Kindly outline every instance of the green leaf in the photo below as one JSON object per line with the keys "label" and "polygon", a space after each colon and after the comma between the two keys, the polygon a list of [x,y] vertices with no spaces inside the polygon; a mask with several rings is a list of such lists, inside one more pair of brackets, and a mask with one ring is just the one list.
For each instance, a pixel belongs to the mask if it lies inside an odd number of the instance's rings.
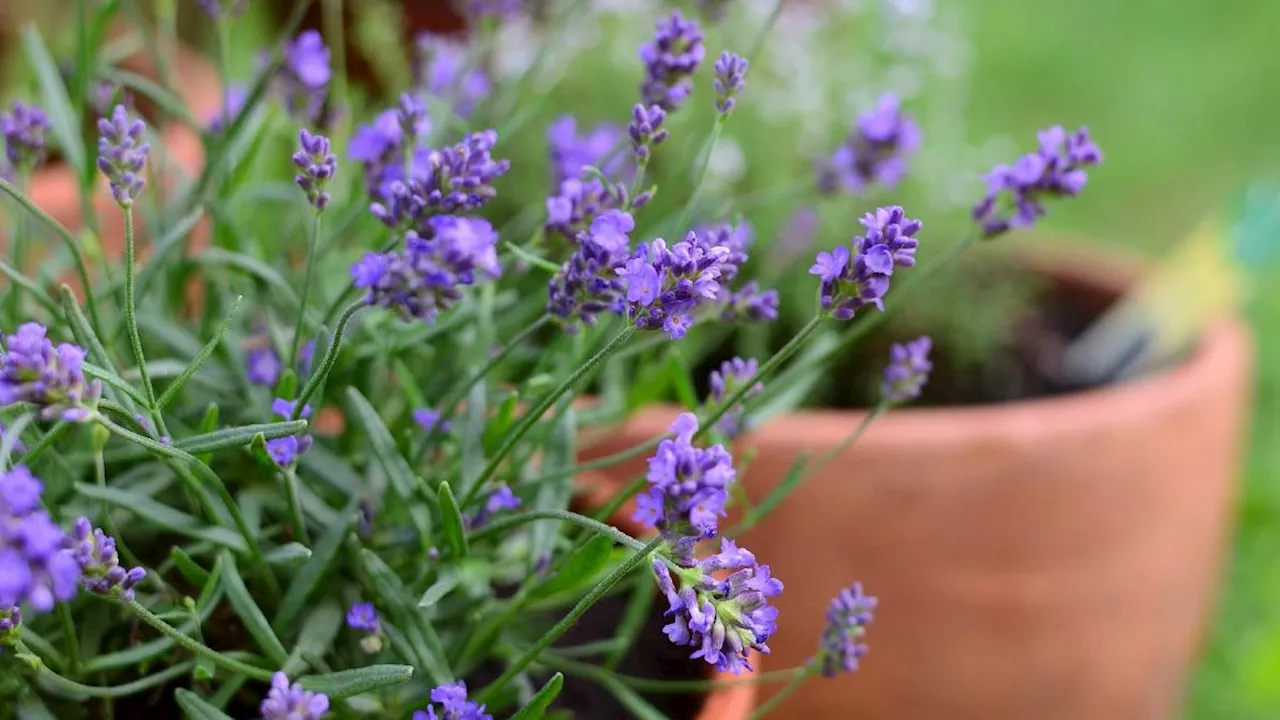
{"label": "green leaf", "polygon": [[238,310],[244,296],[237,296],[231,309],[213,336],[209,341],[164,392],[157,401],[158,408],[163,409],[181,389],[190,378],[211,355],[221,342]]}
{"label": "green leaf", "polygon": [[[99,366],[105,369],[113,367],[111,359],[105,348],[80,308],[74,294],[68,285],[64,284],[60,286],[60,297],[64,316],[78,344],[85,348],[89,357]],[[105,395],[109,398],[119,402],[119,397],[114,393],[114,388],[109,385],[105,390]],[[132,410],[136,410],[131,401],[128,405]]]}
{"label": "green leaf", "polygon": [[358,497],[353,495],[335,523],[329,527],[313,548],[311,557],[295,576],[289,585],[275,618],[273,625],[277,630],[282,630],[290,625],[305,606],[310,595],[330,568],[345,537],[353,524],[358,506]]}
{"label": "green leaf", "polygon": [[[488,422],[484,432],[484,445],[487,452],[494,452],[500,444],[502,439],[511,428],[515,421],[515,415],[520,395],[516,392],[510,392],[500,406],[494,418]],[[463,476],[473,476],[468,473]]]}
{"label": "green leaf", "polygon": [[31,68],[34,72],[40,89],[43,108],[50,118],[53,133],[67,163],[75,170],[77,177],[85,177],[86,155],[80,131],[80,124],[58,69],[57,65],[35,26],[30,23],[22,28],[23,47]]}
{"label": "green leaf", "polygon": [[[575,410],[570,406],[556,424],[546,448],[541,470],[545,475],[572,467],[576,461],[576,446],[577,426]],[[567,508],[572,494],[572,473],[566,472],[560,478],[539,484],[532,510],[562,510]],[[544,558],[551,557],[560,530],[555,523],[535,523],[530,528],[530,564],[536,564]]]}
{"label": "green leaf", "polygon": [[562,674],[557,672],[543,686],[524,707],[519,710],[510,720],[542,720],[551,703],[557,698],[562,688],[564,679]]}
{"label": "green leaf", "polygon": [[580,588],[591,583],[599,572],[609,565],[612,556],[613,542],[609,537],[595,534],[589,541],[575,549],[564,562],[561,570],[554,576],[535,589],[531,596],[541,598]]}
{"label": "green leaf", "polygon": [[269,622],[248,591],[231,555],[224,553],[222,557],[224,563],[223,578],[223,586],[231,605],[259,646],[273,663],[282,665],[288,660],[288,654],[283,645],[272,630]]}
{"label": "green leaf", "polygon": [[[215,403],[210,403],[207,408],[199,427],[199,431],[201,435],[209,435],[217,430],[219,419],[219,406]],[[212,453],[208,452],[195,453],[200,460],[207,465],[212,459]]]}
{"label": "green leaf", "polygon": [[262,435],[266,440],[295,435],[306,431],[309,422],[302,420],[297,420],[249,425],[224,429],[201,435],[182,439],[175,444],[178,448],[193,454],[209,453],[229,448],[247,446],[252,442],[255,436]]}
{"label": "green leaf", "polygon": [[283,671],[292,678],[307,667],[308,658],[322,657],[333,648],[334,643],[343,625],[344,615],[342,608],[335,602],[326,601],[314,610],[306,619],[299,634],[297,643],[288,663],[284,666]]}
{"label": "green leaf", "polygon": [[361,564],[374,586],[375,590],[387,605],[392,616],[402,628],[421,668],[426,672],[433,684],[438,685],[452,682],[454,678],[448,664],[443,646],[432,625],[425,615],[414,606],[406,588],[400,579],[380,557],[368,549],[363,549],[359,556]]}
{"label": "green leaf", "polygon": [[170,558],[179,572],[193,585],[201,587],[205,586],[209,579],[209,572],[205,570],[191,558],[185,550],[179,546],[173,546],[170,550]]}
{"label": "green leaf", "polygon": [[610,674],[602,673],[593,677],[596,682],[610,692],[629,713],[637,720],[672,720],[644,699],[634,691],[619,681]]}
{"label": "green leaf", "polygon": [[[204,210],[201,206],[167,228],[166,232],[153,243],[153,252],[146,262],[139,268],[136,279],[136,296],[139,301],[145,297],[155,279],[164,276],[170,268],[166,258],[186,238],[203,216]],[[119,281],[122,287],[123,278]]]}
{"label": "green leaf", "polygon": [[504,247],[533,266],[546,271],[554,275],[561,270],[560,266],[533,253],[514,243],[508,241],[504,243]]}
{"label": "green leaf", "polygon": [[466,536],[465,521],[454,497],[448,482],[441,482],[438,491],[438,499],[440,506],[443,529],[446,541],[455,558],[465,557],[468,552],[468,544]]}
{"label": "green leaf", "polygon": [[104,487],[76,482],[75,489],[82,496],[130,511],[138,517],[154,525],[188,537],[207,541],[228,549],[242,553],[247,551],[247,546],[241,534],[224,527],[206,526],[197,518],[162,504],[144,495],[112,487]]}
{"label": "green leaf", "polygon": [[210,248],[195,256],[194,261],[202,265],[223,266],[246,275],[280,292],[288,303],[297,304],[298,300],[291,286],[273,267],[251,256],[219,248]]}
{"label": "green leaf", "polygon": [[179,688],[174,691],[174,698],[190,720],[233,720],[232,718],[208,703],[192,692],[183,688]]}
{"label": "green leaf", "polygon": [[435,499],[427,493],[417,493],[420,482],[397,447],[391,434],[376,411],[355,387],[347,387],[348,402],[368,435],[376,459],[390,480],[392,488],[399,497],[416,529],[423,551],[427,550],[431,545],[430,516],[420,504],[414,502],[417,497]]}
{"label": "green leaf", "polygon": [[0,271],[15,285],[24,289],[55,318],[60,314],[58,305],[36,281],[24,275],[12,266],[0,259]]}
{"label": "green leaf", "polygon": [[266,558],[269,564],[289,568],[301,566],[312,557],[312,550],[297,542],[291,542],[267,553]]}
{"label": "green leaf", "polygon": [[432,585],[428,587],[418,602],[417,607],[421,610],[426,610],[433,607],[450,592],[460,584],[462,579],[460,573],[451,567],[445,567]]}
{"label": "green leaf", "polygon": [[107,386],[124,393],[128,397],[141,405],[146,405],[145,397],[128,382],[110,370],[92,363],[86,363],[82,364],[84,372],[92,378],[99,380]]}
{"label": "green leaf", "polygon": [[488,414],[486,383],[482,380],[474,385],[467,395],[466,416],[460,441],[461,449],[461,472],[458,477],[459,481],[459,493],[465,497],[471,483],[477,481],[484,468],[486,453],[485,427]]}
{"label": "green leaf", "polygon": [[152,101],[167,115],[199,133],[204,129],[199,121],[193,117],[182,99],[148,78],[133,72],[118,69],[107,73],[107,77],[116,84]]}
{"label": "green leaf", "polygon": [[667,378],[675,390],[677,398],[683,407],[691,411],[696,409],[699,403],[692,379],[692,371],[682,351],[674,346],[669,346],[667,364]]}
{"label": "green leaf", "polygon": [[360,668],[319,675],[304,676],[297,681],[304,689],[325,694],[331,699],[342,699],[370,691],[403,683],[411,679],[414,673],[414,667],[405,665],[373,665]]}
{"label": "green leaf", "polygon": [[412,372],[402,359],[398,357],[391,363],[398,382],[398,389],[404,393],[408,402],[414,407],[426,407],[428,403],[420,390]]}

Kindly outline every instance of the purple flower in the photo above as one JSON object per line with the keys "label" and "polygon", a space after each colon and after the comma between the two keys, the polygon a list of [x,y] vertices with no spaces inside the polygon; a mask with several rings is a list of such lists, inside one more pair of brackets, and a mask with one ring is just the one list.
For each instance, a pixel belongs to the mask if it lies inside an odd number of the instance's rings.
{"label": "purple flower", "polygon": [[244,13],[248,0],[196,0],[196,2],[209,17],[216,21],[224,19],[233,19]]}
{"label": "purple flower", "polygon": [[481,510],[476,513],[469,523],[470,528],[481,528],[491,516],[499,512],[519,509],[523,503],[508,486],[502,485],[490,494]]}
{"label": "purple flower", "polygon": [[652,196],[647,192],[641,193],[632,201],[624,182],[603,184],[599,178],[592,177],[584,181],[574,178],[565,179],[559,184],[558,194],[548,198],[546,202],[547,219],[546,230],[560,235],[568,240],[577,242],[594,222],[596,218],[611,211],[621,211],[643,207]]}
{"label": "purple flower", "polygon": [[119,86],[107,80],[99,80],[94,83],[89,100],[90,106],[98,117],[103,117],[109,114],[116,104],[122,104],[132,111],[135,107],[132,95]]}
{"label": "purple flower", "polygon": [[692,313],[698,306],[718,299],[721,292],[722,265],[731,259],[733,250],[723,245],[711,245],[691,231],[686,239],[669,247],[662,238],[640,245],[623,267],[615,271],[624,281],[629,317],[639,329],[664,330],[674,339],[682,338],[693,321]]}
{"label": "purple flower", "polygon": [[489,78],[477,65],[468,66],[468,48],[461,43],[444,37],[422,34],[417,39],[418,62],[417,69],[419,87],[430,95],[448,102],[452,112],[463,118],[470,117],[479,101],[491,94],[491,83]]}
{"label": "purple flower", "polygon": [[72,422],[81,422],[90,419],[95,412],[101,392],[101,384],[98,380],[87,381],[83,372],[83,364],[86,353],[82,348],[66,343],[55,346],[47,337],[47,328],[37,323],[26,323],[19,327],[16,333],[5,338],[3,347],[0,351],[0,406],[21,402],[30,402],[40,408],[40,417],[46,420],[57,418]]}
{"label": "purple flower", "polygon": [[732,458],[721,444],[702,449],[691,444],[698,427],[698,419],[691,413],[682,413],[670,428],[675,437],[663,439],[648,463],[648,490],[637,497],[638,509],[633,518],[649,527],[657,527],[673,545],[686,538],[711,538],[718,531],[718,518],[724,515],[728,485],[736,479]]}
{"label": "purple flower", "polygon": [[[348,157],[363,164],[368,194],[380,201],[374,207],[374,214],[387,223],[387,214],[396,214],[396,219],[390,225],[394,227],[403,219],[403,213],[389,213],[384,204],[392,202],[393,185],[406,182],[405,172],[407,164],[415,176],[425,176],[428,171],[428,151],[419,145],[430,133],[431,123],[420,100],[409,94],[402,94],[398,107],[381,112],[373,123],[360,126],[350,142]],[[407,194],[407,189],[401,189],[401,194]]]}
{"label": "purple flower", "polygon": [[641,162],[646,162],[651,153],[651,148],[663,142],[668,136],[668,132],[664,126],[667,112],[657,105],[652,105],[647,107],[643,104],[636,104],[632,110],[632,119],[628,126],[627,131],[631,141],[635,158]]}
{"label": "purple flower", "polygon": [[833,677],[842,672],[853,672],[857,670],[860,659],[866,655],[868,647],[860,641],[865,632],[865,626],[871,622],[877,599],[864,593],[860,582],[842,590],[832,601],[826,614],[827,624],[822,636],[819,657],[822,673],[825,677]]}
{"label": "purple flower", "polygon": [[[430,698],[434,705],[429,705],[426,709],[413,713],[413,720],[493,720],[493,716],[485,712],[485,706],[468,701],[466,685],[462,680],[454,683],[438,686],[431,691]],[[439,705],[440,713],[436,712],[435,705]]]}
{"label": "purple flower", "polygon": [[49,612],[57,601],[67,601],[75,596],[81,576],[80,566],[66,549],[67,536],[51,519],[41,505],[44,484],[24,466],[18,465],[6,472],[0,472],[0,608],[13,607],[25,602],[40,612]]}
{"label": "purple flower", "polygon": [[299,172],[295,177],[295,182],[306,194],[308,202],[319,212],[324,212],[330,200],[330,194],[324,191],[336,173],[337,159],[330,151],[330,142],[327,137],[302,129],[299,134],[299,151],[294,154],[292,159]]}
{"label": "purple flower", "polygon": [[[709,377],[710,397],[707,406],[719,405],[725,398],[734,394],[755,376],[758,370],[758,362],[752,358],[744,359],[736,357],[722,363],[718,369],[711,372]],[[741,401],[721,417],[715,428],[730,438],[736,437],[745,431],[745,408]],[[763,384],[756,381],[744,397],[763,391]]]}
{"label": "purple flower", "polygon": [[299,349],[297,361],[298,365],[297,369],[300,375],[305,376],[309,375],[314,359],[316,348],[316,341],[312,340],[307,340]]}
{"label": "purple flower", "polygon": [[713,87],[717,96],[715,105],[719,113],[723,115],[729,114],[735,105],[737,96],[746,86],[745,76],[749,63],[746,59],[724,50],[713,67],[714,73]]}
{"label": "purple flower", "polygon": [[346,623],[350,628],[376,634],[381,632],[381,626],[379,617],[373,602],[357,602],[351,606],[346,616]]}
{"label": "purple flower", "polygon": [[510,165],[506,160],[494,160],[490,153],[497,140],[497,133],[491,129],[480,132],[467,134],[461,143],[438,150],[426,151],[422,168],[411,168],[414,174],[401,190],[392,186],[391,206],[375,206],[372,210],[384,223],[394,227],[403,227],[404,221],[419,222],[412,228],[422,232],[429,229],[420,224],[427,210],[448,214],[466,213],[479,208],[497,194],[492,182],[508,172]]}
{"label": "purple flower", "polygon": [[15,606],[9,607],[0,607],[0,648],[14,646],[21,637],[21,626],[22,620],[20,607]]}
{"label": "purple flower", "polygon": [[452,427],[452,423],[447,420],[443,420],[443,415],[440,411],[428,408],[418,408],[413,410],[412,415],[415,422],[425,433],[429,434],[435,432],[446,433],[450,431]]}
{"label": "purple flower", "polygon": [[71,536],[67,538],[65,547],[70,550],[81,571],[84,586],[95,594],[132,600],[134,596],[133,587],[147,576],[143,567],[135,567],[127,570],[120,566],[115,540],[93,526],[87,517],[81,517],[76,522]]}
{"label": "purple flower", "polygon": [[892,274],[896,267],[912,267],[918,242],[913,236],[923,226],[920,221],[907,218],[901,206],[889,206],[866,214],[859,220],[866,229],[866,235],[853,238],[852,250],[839,246],[828,252],[819,252],[809,272],[821,279],[821,308],[838,320],[850,320],[857,310],[869,304],[883,310],[883,298],[889,288]]}
{"label": "purple flower", "polygon": [[613,154],[624,137],[624,130],[619,126],[608,124],[597,125],[584,135],[578,135],[576,119],[570,115],[563,115],[549,126],[547,133],[550,149],[551,164],[557,184],[569,179],[580,179],[586,165],[595,166],[608,176],[616,176],[624,171],[626,163],[625,157],[621,153]]}
{"label": "purple flower", "polygon": [[592,222],[590,232],[582,234],[578,247],[561,269],[549,282],[547,310],[569,332],[576,332],[580,324],[589,326],[595,324],[598,313],[611,312],[621,315],[625,310],[623,298],[623,282],[617,278],[617,271],[627,259],[629,252],[629,239],[627,234],[634,229],[634,221],[630,214],[610,209]]}
{"label": "purple flower", "polygon": [[774,289],[760,290],[757,281],[751,281],[739,288],[728,293],[727,299],[720,315],[721,320],[732,323],[749,322],[764,322],[777,320],[779,301],[778,291]]}
{"label": "purple flower", "polygon": [[894,188],[907,173],[909,157],[919,148],[921,140],[920,130],[912,118],[901,111],[899,99],[891,92],[880,97],[875,108],[861,115],[854,130],[843,145],[826,161],[819,166],[818,184],[820,191],[830,194],[842,189],[852,194],[861,194],[871,185],[877,183],[887,188]]}
{"label": "purple flower", "polygon": [[141,119],[131,119],[124,105],[116,105],[110,118],[99,118],[98,127],[101,134],[98,145],[99,155],[97,162],[99,168],[108,179],[113,197],[121,207],[130,207],[147,184],[143,174],[150,148],[149,144],[141,142],[145,126]]}
{"label": "purple flower", "polygon": [[276,81],[277,91],[291,117],[299,123],[308,124],[318,123],[327,98],[327,90],[332,74],[330,63],[330,52],[319,33],[313,30],[308,30],[301,33],[295,40],[286,44],[284,61]]}
{"label": "purple flower", "polygon": [[0,112],[0,135],[3,139],[6,158],[11,169],[23,177],[45,160],[46,134],[53,128],[47,116],[42,110],[34,105],[25,104],[20,101],[15,101],[10,112]]}
{"label": "purple flower", "polygon": [[278,382],[283,369],[283,363],[275,351],[270,346],[251,350],[246,355],[246,360],[247,377],[252,384],[267,387],[273,387]]}
{"label": "purple flower", "polygon": [[[293,465],[299,456],[309,450],[313,443],[312,435],[302,434],[271,439],[266,442],[266,449],[272,460],[281,468],[286,468]],[[296,401],[291,401],[280,398],[274,398],[272,405],[272,412],[284,420],[290,420],[297,405]],[[314,413],[311,405],[306,405],[300,414],[300,418],[309,418]]]}
{"label": "purple flower", "polygon": [[232,120],[242,112],[248,99],[248,89],[242,85],[234,84],[228,88],[224,97],[224,106],[216,112],[215,116],[208,121],[208,129],[211,134],[220,134],[225,130]]}
{"label": "purple flower", "polygon": [[330,704],[329,698],[325,694],[308,692],[297,684],[290,684],[288,677],[282,672],[277,672],[272,677],[270,690],[259,707],[263,720],[318,720],[328,712]]}
{"label": "purple flower", "polygon": [[932,368],[929,356],[932,346],[931,337],[923,336],[913,341],[900,344],[896,343],[892,346],[890,362],[883,373],[882,396],[887,403],[903,403],[918,397],[927,381]]}
{"label": "purple flower", "polygon": [[[738,547],[730,539],[723,539],[720,552],[696,563],[682,563],[675,571],[681,583],[678,591],[666,563],[655,559],[652,566],[659,588],[670,604],[667,613],[672,619],[663,631],[673,643],[694,648],[691,659],[701,658],[721,671],[739,674],[753,669],[750,659],[751,650],[769,654],[767,640],[776,630],[777,609],[768,603],[768,599],[781,595],[783,584],[771,575],[769,566],[758,564],[752,552]],[[717,580],[726,570],[731,572],[724,580]]]}
{"label": "purple flower", "polygon": [[369,253],[351,269],[355,288],[368,290],[366,301],[369,305],[395,309],[407,320],[420,319],[429,323],[461,298],[461,287],[476,283],[477,276],[496,278],[501,274],[496,251],[498,237],[489,222],[480,218],[439,215],[427,220],[428,238],[409,230],[403,251],[382,254]]}
{"label": "purple flower", "polygon": [[1060,125],[1038,133],[1039,147],[1037,151],[1023,156],[1013,166],[997,165],[987,176],[988,190],[986,196],[973,207],[973,218],[981,224],[984,237],[995,237],[1015,227],[1032,227],[1047,211],[1043,201],[1050,199],[1075,196],[1084,188],[1087,178],[1085,168],[1097,165],[1103,160],[1102,152],[1090,138],[1087,127],[1082,127],[1069,136]]}
{"label": "purple flower", "polygon": [[639,48],[639,56],[645,67],[646,75],[640,89],[643,101],[647,105],[656,105],[667,111],[678,110],[693,89],[691,79],[705,57],[702,31],[695,20],[685,18],[677,11],[657,24],[654,37]]}

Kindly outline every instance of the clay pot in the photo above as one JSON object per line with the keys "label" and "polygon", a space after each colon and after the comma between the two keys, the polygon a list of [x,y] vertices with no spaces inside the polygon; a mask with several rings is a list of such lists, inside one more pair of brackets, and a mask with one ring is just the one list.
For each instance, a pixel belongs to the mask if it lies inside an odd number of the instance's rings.
{"label": "clay pot", "polygon": [[[1126,720],[1175,716],[1186,675],[1212,610],[1227,541],[1251,388],[1251,336],[1241,321],[1226,318],[1209,329],[1199,348],[1184,364],[1129,383],[1065,396],[988,406],[901,409],[876,422],[857,445],[814,477],[741,541],[785,583],[777,631],[761,664],[765,670],[791,667],[814,655],[829,600],[856,579],[881,602],[867,637],[872,650],[856,675],[813,681],[779,707],[778,718],[851,717],[861,720]],[[821,454],[852,432],[864,415],[857,412],[805,410],[781,417],[740,440],[737,453],[753,446],[757,454],[742,482],[755,502],[777,484],[803,450]],[[1080,290],[1082,301],[1106,305],[1133,277],[1103,264],[1090,260],[1055,260],[1043,268],[1051,278]],[[640,412],[587,456],[612,453],[665,432],[677,409],[657,407]],[[643,460],[609,470],[615,487],[644,471]]]}

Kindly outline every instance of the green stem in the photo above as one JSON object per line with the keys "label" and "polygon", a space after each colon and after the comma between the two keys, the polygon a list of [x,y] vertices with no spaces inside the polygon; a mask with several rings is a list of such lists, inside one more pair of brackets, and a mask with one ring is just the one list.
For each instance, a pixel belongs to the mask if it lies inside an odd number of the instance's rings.
{"label": "green stem", "polygon": [[283,472],[287,500],[295,537],[302,545],[311,546],[309,535],[299,498],[298,487],[299,480],[294,468],[289,468]]}
{"label": "green stem", "polygon": [[35,461],[63,435],[70,430],[71,424],[64,421],[60,421],[23,454],[22,459],[24,464],[33,465]]}
{"label": "green stem", "polygon": [[765,717],[790,696],[796,692],[808,679],[816,674],[818,667],[815,663],[792,671],[794,676],[790,682],[771,698],[759,706],[748,716],[746,720],[760,720]]}
{"label": "green stem", "polygon": [[348,83],[345,54],[346,45],[345,38],[345,25],[343,15],[343,0],[324,0],[322,5],[324,34],[332,55],[334,93],[339,103],[346,103],[349,97],[348,92]]}
{"label": "green stem", "polygon": [[759,54],[762,50],[772,29],[776,24],[784,8],[786,0],[777,0],[776,4],[760,30],[746,58],[751,63],[755,63]]}
{"label": "green stem", "polygon": [[[51,687],[62,691],[68,695],[110,699],[126,697],[143,691],[162,686],[189,673],[194,666],[193,662],[187,661],[135,681],[115,686],[89,686],[64,677],[55,672],[42,664],[37,672],[37,678]],[[21,640],[17,645],[17,651],[30,653],[30,649]]]}
{"label": "green stem", "polygon": [[308,379],[307,383],[299,395],[292,415],[291,420],[299,420],[308,400],[315,394],[336,363],[344,333],[349,322],[356,312],[365,306],[364,300],[351,304],[339,319],[329,346],[321,363]]}
{"label": "green stem", "polygon": [[529,485],[541,482],[557,480],[569,476],[575,476],[585,472],[613,466],[636,458],[656,448],[664,438],[671,437],[670,433],[664,433],[620,451],[587,462],[576,464],[567,468],[540,476],[528,481]]}
{"label": "green stem", "polygon": [[[26,215],[19,213],[14,213],[12,228],[12,264],[16,271],[20,273],[26,272],[27,241],[26,234]],[[16,292],[10,292],[8,299],[8,317],[13,318],[19,317],[21,305],[21,295]],[[19,191],[25,192],[25,182],[19,187]],[[21,175],[18,180],[21,182]]]}
{"label": "green stem", "polygon": [[218,64],[223,90],[221,117],[222,117],[221,128],[224,133],[230,126],[230,96],[232,83],[229,65],[231,54],[230,26],[228,21],[225,17],[219,19],[217,23],[217,36],[219,52],[218,57]]}
{"label": "green stem", "polygon": [[195,654],[206,658],[215,664],[227,670],[261,681],[270,681],[273,671],[251,665],[227,656],[210,648],[179,631],[154,614],[135,600],[129,600],[124,603],[143,621],[171,639],[179,646]]}
{"label": "green stem", "polygon": [[518,443],[539,421],[547,410],[562,396],[569,391],[584,377],[635,334],[636,330],[635,325],[629,325],[577,369],[560,385],[545,396],[535,407],[525,414],[518,426],[510,432],[479,477],[472,481],[459,506],[465,508],[477,497],[484,486],[497,472],[503,461],[515,448]]}
{"label": "green stem", "polygon": [[289,357],[289,363],[286,367],[291,369],[297,367],[297,358],[301,346],[310,289],[314,272],[315,258],[317,250],[318,239],[321,231],[322,211],[316,211],[309,239],[306,267],[291,350]]}
{"label": "green stem", "polygon": [[542,636],[518,658],[496,679],[483,688],[475,697],[477,704],[485,701],[523,671],[580,619],[592,605],[607,594],[611,589],[638,567],[649,559],[654,550],[664,541],[658,536],[616,568],[581,599],[568,614]]}
{"label": "green stem", "polygon": [[18,202],[28,213],[32,214],[56,234],[70,252],[90,316],[91,324],[96,335],[102,338],[102,326],[98,314],[97,305],[84,257],[78,241],[67,228],[35,204],[20,190],[0,176],[0,190]]}
{"label": "green stem", "polygon": [[147,403],[148,412],[154,424],[153,428],[157,433],[167,434],[157,403],[152,383],[149,374],[137,324],[136,307],[135,259],[136,261],[134,223],[132,206],[126,206],[124,210],[125,226],[125,307],[126,325],[135,360],[142,383]]}
{"label": "green stem", "polygon": [[596,512],[595,517],[597,519],[613,517],[629,499],[642,491],[647,485],[647,479],[645,475],[641,474],[618,493]]}
{"label": "green stem", "polygon": [[758,685],[793,680],[798,673],[806,671],[808,667],[803,667],[759,673],[730,680],[661,680],[624,675],[593,665],[572,660],[557,652],[548,652],[538,661],[566,673],[591,678],[609,676],[618,682],[638,691],[657,694],[706,693],[726,688],[745,685]]}
{"label": "green stem", "polygon": [[80,659],[79,636],[76,630],[75,623],[70,611],[70,606],[66,603],[57,603],[57,613],[62,631],[64,636],[63,640],[65,645],[68,671],[74,676],[78,676],[80,672]]}
{"label": "green stem", "polygon": [[510,515],[490,522],[481,529],[469,535],[469,541],[476,542],[493,537],[501,537],[510,529],[538,520],[557,520],[574,524],[597,534],[606,536],[618,543],[639,551],[646,547],[645,543],[610,525],[577,513],[561,510],[536,510]]}
{"label": "green stem", "polygon": [[30,627],[23,627],[21,635],[21,642],[29,644],[28,653],[32,646],[43,662],[52,666],[59,670],[65,669],[66,661],[50,642],[34,632]]}
{"label": "green stem", "polygon": [[700,155],[700,162],[692,192],[682,211],[674,228],[675,232],[680,235],[687,231],[687,223],[690,215],[697,203],[703,189],[714,148],[723,129],[727,116],[718,113],[711,132]]}

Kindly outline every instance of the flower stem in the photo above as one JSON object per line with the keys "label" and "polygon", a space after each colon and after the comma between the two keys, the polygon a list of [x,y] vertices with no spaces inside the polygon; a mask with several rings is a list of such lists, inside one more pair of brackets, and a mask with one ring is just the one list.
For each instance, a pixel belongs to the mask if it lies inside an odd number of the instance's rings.
{"label": "flower stem", "polygon": [[344,0],[323,0],[322,8],[324,36],[327,40],[332,56],[334,72],[333,76],[334,94],[339,103],[345,103],[349,100],[347,69],[345,54],[346,48],[345,33],[345,24],[343,16],[343,10]]}
{"label": "flower stem", "polygon": [[125,226],[125,307],[126,325],[135,360],[143,386],[149,414],[154,425],[152,429],[162,434],[168,434],[157,405],[156,398],[149,374],[137,324],[135,288],[135,240],[133,211],[131,206],[126,206],[124,210]]}
{"label": "flower stem", "polygon": [[300,351],[305,323],[305,317],[308,304],[308,299],[313,276],[318,240],[321,230],[322,212],[316,211],[309,239],[306,267],[293,338],[287,368],[297,368],[297,357]]}
{"label": "flower stem", "polygon": [[[12,253],[11,258],[13,267],[19,272],[26,272],[27,257],[26,216],[20,213],[15,213],[12,220]],[[14,319],[18,318],[21,305],[21,294],[16,292],[10,292],[8,299],[8,317]],[[25,192],[25,184],[19,186],[19,191]],[[21,176],[18,181],[21,183]]]}
{"label": "flower stem", "polygon": [[137,617],[171,639],[176,644],[194,654],[206,658],[215,664],[227,670],[261,681],[269,681],[274,673],[270,670],[254,666],[229,657],[180,632],[134,600],[128,600],[124,603]]}
{"label": "flower stem", "polygon": [[304,545],[310,547],[311,545],[305,519],[299,499],[298,486],[299,481],[295,468],[291,467],[283,472],[286,495],[288,505],[295,538]]}
{"label": "flower stem", "polygon": [[809,678],[816,674],[818,668],[816,664],[811,664],[792,670],[794,676],[790,682],[771,698],[759,706],[748,716],[746,720],[760,720],[766,717],[779,705],[798,690]]}
{"label": "flower stem", "polygon": [[594,533],[606,536],[621,544],[638,551],[646,547],[645,543],[610,525],[577,513],[561,510],[539,510],[515,514],[491,521],[484,527],[468,536],[470,541],[478,541],[492,537],[500,537],[509,529],[538,520],[558,520],[577,525]]}
{"label": "flower stem", "polygon": [[[195,663],[188,661],[135,681],[120,685],[107,687],[85,685],[62,676],[42,664],[37,671],[37,678],[48,685],[64,692],[71,696],[78,696],[98,698],[121,698],[163,685],[190,672]],[[16,648],[19,653],[32,654],[24,642],[19,641]]]}
{"label": "flower stem", "polygon": [[730,680],[662,680],[624,675],[590,664],[572,660],[559,653],[547,652],[539,662],[566,673],[591,678],[598,678],[608,675],[618,682],[638,691],[658,694],[705,693],[736,686],[765,684],[793,680],[798,673],[806,671],[808,666],[753,674]]}
{"label": "flower stem", "polygon": [[550,392],[533,408],[524,415],[519,425],[508,433],[507,437],[479,476],[471,482],[460,504],[464,508],[474,501],[484,486],[497,472],[502,463],[515,448],[521,439],[532,429],[551,406],[635,334],[636,330],[634,324],[629,326],[619,333],[575,371],[562,383]]}
{"label": "flower stem", "polygon": [[532,484],[559,479],[568,476],[574,476],[588,471],[600,469],[622,463],[640,456],[657,447],[663,439],[671,437],[671,433],[664,433],[620,451],[534,478],[526,482]]}
{"label": "flower stem", "polygon": [[321,363],[316,370],[309,378],[298,397],[291,419],[295,420],[299,419],[309,399],[316,392],[327,377],[336,363],[342,340],[347,325],[356,312],[365,306],[364,300],[351,304],[339,319],[331,342]]}
{"label": "flower stem", "polygon": [[68,670],[74,677],[80,674],[80,659],[79,636],[76,630],[74,620],[70,612],[70,606],[66,603],[57,603],[57,613],[64,637]]}
{"label": "flower stem", "polygon": [[674,228],[674,232],[681,236],[688,230],[687,224],[689,217],[697,203],[703,189],[714,148],[723,129],[727,116],[722,114],[717,114],[711,132],[706,141],[699,158],[700,164],[692,192],[682,211]]}
{"label": "flower stem", "polygon": [[594,603],[603,597],[617,584],[643,563],[647,562],[652,553],[663,541],[661,537],[656,537],[615,569],[599,583],[592,588],[558,623],[545,633],[504,671],[500,676],[482,689],[475,697],[475,702],[482,703],[503,687],[532,663],[548,648],[578,621]]}

